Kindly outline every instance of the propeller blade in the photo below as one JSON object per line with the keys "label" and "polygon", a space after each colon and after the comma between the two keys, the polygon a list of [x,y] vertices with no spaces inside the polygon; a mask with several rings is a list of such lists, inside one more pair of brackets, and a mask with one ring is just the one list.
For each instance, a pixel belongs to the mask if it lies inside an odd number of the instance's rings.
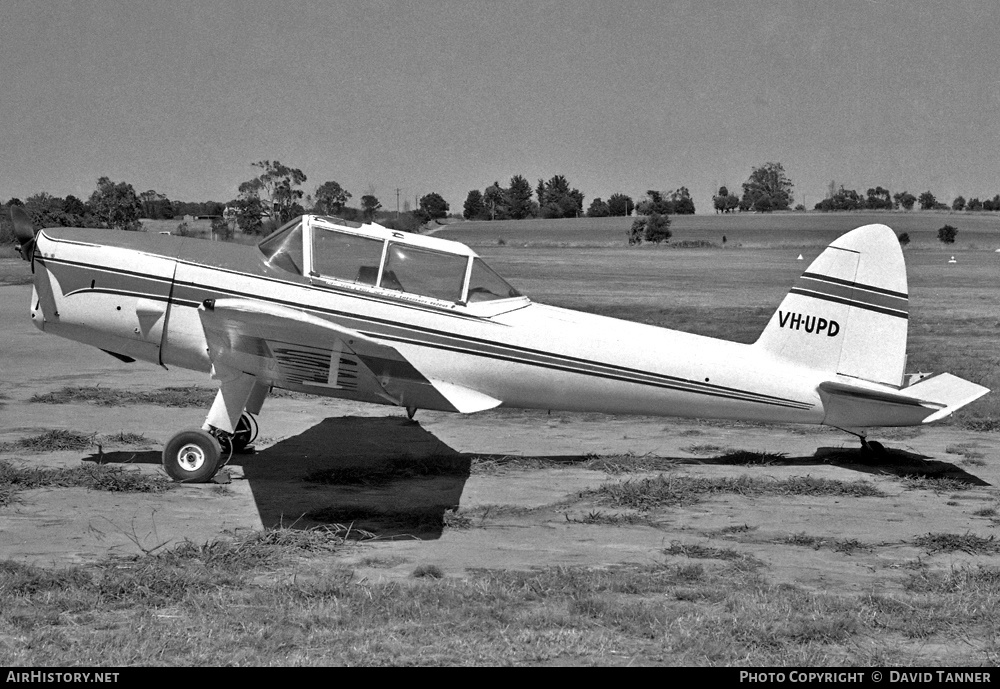
{"label": "propeller blade", "polygon": [[11,206],[11,217],[13,222],[15,235],[20,243],[24,243],[34,238],[35,232],[31,218],[25,210],[19,206]]}
{"label": "propeller blade", "polygon": [[14,229],[14,233],[18,243],[18,251],[24,260],[31,260],[33,250],[34,240],[36,232],[33,226],[33,222],[28,214],[22,207],[16,206],[12,206],[10,210]]}

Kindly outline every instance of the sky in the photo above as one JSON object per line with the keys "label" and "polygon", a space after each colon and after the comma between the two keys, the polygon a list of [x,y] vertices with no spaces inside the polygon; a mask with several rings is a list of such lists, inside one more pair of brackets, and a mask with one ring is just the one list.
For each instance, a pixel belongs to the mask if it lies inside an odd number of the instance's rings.
{"label": "sky", "polygon": [[927,189],[946,202],[957,196],[991,198],[1000,191],[1000,4],[994,0],[370,0],[328,1],[176,0],[169,2],[0,0],[0,201],[39,193],[88,198],[102,175],[182,201],[233,200],[239,184],[260,173],[251,163],[270,159],[305,172],[307,195],[327,180],[337,181],[353,195],[352,205],[373,190],[386,210],[428,193],[440,193],[459,214],[468,192],[520,174],[533,184],[561,173],[590,200],[620,192],[638,199],[649,189],[689,188],[699,213],[712,212],[711,197],[722,184],[737,192],[756,166],[779,161],[793,183],[795,201],[812,208],[833,184],[862,192],[877,185],[918,195]]}

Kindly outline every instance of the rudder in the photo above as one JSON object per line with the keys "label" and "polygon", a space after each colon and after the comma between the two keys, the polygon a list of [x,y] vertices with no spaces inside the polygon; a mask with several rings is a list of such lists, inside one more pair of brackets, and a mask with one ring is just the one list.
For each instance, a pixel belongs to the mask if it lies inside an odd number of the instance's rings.
{"label": "rudder", "polygon": [[845,234],[829,245],[798,279],[771,319],[755,345],[776,357],[814,369],[898,387],[903,381],[907,335],[908,301],[905,261],[895,233],[886,225],[874,224],[861,227]]}

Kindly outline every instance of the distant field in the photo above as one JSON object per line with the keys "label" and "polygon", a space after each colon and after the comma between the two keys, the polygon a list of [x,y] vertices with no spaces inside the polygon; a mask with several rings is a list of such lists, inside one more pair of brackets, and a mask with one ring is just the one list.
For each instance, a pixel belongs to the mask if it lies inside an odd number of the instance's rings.
{"label": "distant field", "polygon": [[[686,240],[711,242],[720,246],[725,235],[727,247],[823,247],[844,232],[866,224],[879,223],[888,225],[898,234],[909,233],[912,248],[942,247],[937,238],[937,230],[946,224],[956,227],[958,232],[955,248],[1000,248],[1000,214],[978,214],[914,211],[910,212],[829,213],[792,213],[671,216],[672,243]],[[540,220],[462,222],[434,232],[435,236],[458,241],[477,247],[503,243],[513,246],[567,246],[588,247],[625,245],[627,232],[635,217]]]}

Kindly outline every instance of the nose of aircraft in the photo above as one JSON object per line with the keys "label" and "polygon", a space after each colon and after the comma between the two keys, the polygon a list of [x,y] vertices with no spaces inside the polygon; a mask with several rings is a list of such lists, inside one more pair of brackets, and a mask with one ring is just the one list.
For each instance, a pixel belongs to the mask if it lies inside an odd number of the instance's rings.
{"label": "nose of aircraft", "polygon": [[18,245],[18,251],[23,259],[30,261],[36,232],[30,217],[24,209],[18,206],[11,206],[11,216],[14,228],[14,232]]}

